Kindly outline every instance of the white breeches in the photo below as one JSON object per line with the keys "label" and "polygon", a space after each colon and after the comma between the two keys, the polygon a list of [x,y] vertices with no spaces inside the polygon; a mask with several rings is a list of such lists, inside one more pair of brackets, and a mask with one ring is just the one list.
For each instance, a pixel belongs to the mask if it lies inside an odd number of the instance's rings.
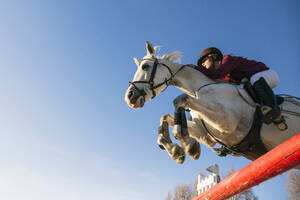
{"label": "white breeches", "polygon": [[272,89],[276,87],[279,81],[279,77],[276,71],[270,69],[268,70],[264,70],[266,71],[259,72],[253,75],[250,79],[250,81],[252,85],[262,77],[265,79],[268,84]]}

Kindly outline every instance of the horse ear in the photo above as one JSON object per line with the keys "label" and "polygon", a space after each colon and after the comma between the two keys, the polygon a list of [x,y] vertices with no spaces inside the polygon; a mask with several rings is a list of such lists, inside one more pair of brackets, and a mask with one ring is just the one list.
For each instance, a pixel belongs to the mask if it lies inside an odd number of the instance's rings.
{"label": "horse ear", "polygon": [[140,61],[138,61],[138,60],[135,56],[133,59],[136,65],[139,67],[140,63]]}
{"label": "horse ear", "polygon": [[152,57],[154,57],[155,53],[155,49],[153,47],[150,42],[146,41],[147,56]]}

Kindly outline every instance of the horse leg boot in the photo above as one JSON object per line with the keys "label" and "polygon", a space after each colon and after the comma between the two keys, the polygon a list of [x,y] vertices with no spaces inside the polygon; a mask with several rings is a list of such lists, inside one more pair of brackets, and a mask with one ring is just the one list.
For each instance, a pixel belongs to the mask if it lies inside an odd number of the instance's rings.
{"label": "horse leg boot", "polygon": [[[183,149],[178,145],[177,144],[173,144],[170,138],[169,131],[169,119],[172,119],[172,116],[168,114],[167,114],[163,116],[162,116],[160,121],[160,125],[158,131],[158,138],[157,142],[160,148],[164,150],[166,150],[170,157],[172,157],[178,164],[182,164],[184,162],[185,158],[185,153]],[[173,126],[174,124],[175,123],[171,124]]]}
{"label": "horse leg boot", "polygon": [[258,99],[261,105],[261,110],[264,117],[264,122],[267,124],[271,124],[269,123],[274,122],[281,131],[286,130],[287,126],[283,117],[281,116],[280,109],[277,104],[276,98],[272,90],[268,84],[262,76],[260,79],[253,84],[254,89],[258,97]]}
{"label": "horse leg boot", "polygon": [[173,133],[174,137],[180,141],[184,150],[191,158],[195,160],[199,158],[200,156],[200,145],[195,139],[190,137],[188,132],[186,116],[185,115],[185,109],[182,107],[178,107],[175,112],[175,115]]}

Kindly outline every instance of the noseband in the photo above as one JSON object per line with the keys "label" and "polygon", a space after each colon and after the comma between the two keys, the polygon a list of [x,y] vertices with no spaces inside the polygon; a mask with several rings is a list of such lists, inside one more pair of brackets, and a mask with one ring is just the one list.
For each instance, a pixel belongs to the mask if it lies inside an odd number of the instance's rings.
{"label": "noseband", "polygon": [[[149,84],[150,88],[150,89],[152,92],[152,100],[156,95],[155,89],[165,84],[166,84],[166,89],[168,86],[168,82],[175,77],[176,74],[183,69],[186,65],[181,66],[181,68],[173,74],[171,70],[167,65],[163,63],[159,63],[157,58],[154,58],[154,62],[153,69],[151,73],[150,78],[148,81],[137,81],[129,82],[129,85],[133,85],[135,89],[141,93],[144,97],[146,94],[146,92],[145,91],[138,88],[135,84],[138,83],[144,83]],[[162,82],[156,85],[154,85],[154,80],[153,82],[156,73],[158,64],[160,64],[168,69],[168,70],[171,75],[169,79],[165,78],[165,81]],[[153,60],[151,59],[142,59],[145,60]]]}

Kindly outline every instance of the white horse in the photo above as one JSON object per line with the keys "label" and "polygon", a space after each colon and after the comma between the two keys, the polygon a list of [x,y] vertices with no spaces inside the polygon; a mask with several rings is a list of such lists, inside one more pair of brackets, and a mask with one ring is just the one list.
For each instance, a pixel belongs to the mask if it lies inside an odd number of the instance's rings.
{"label": "white horse", "polygon": [[[128,88],[125,95],[125,100],[128,105],[133,108],[141,108],[147,102],[159,94],[171,84],[186,93],[179,96],[173,101],[175,108],[175,119],[171,114],[166,114],[161,117],[160,122],[158,141],[159,146],[167,151],[170,156],[179,164],[184,162],[186,152],[194,159],[198,159],[200,155],[200,146],[196,139],[209,147],[214,147],[218,142],[226,148],[222,149],[235,156],[243,156],[251,160],[256,159],[264,153],[272,149],[293,136],[300,131],[300,103],[292,98],[284,98],[284,102],[280,106],[281,112],[285,119],[288,126],[287,130],[281,131],[273,124],[261,124],[260,133],[254,146],[258,147],[258,151],[253,150],[253,142],[248,143],[250,129],[251,129],[256,109],[256,105],[241,86],[210,79],[200,72],[188,66],[173,62],[177,58],[181,55],[177,52],[166,54],[159,58],[155,57],[155,50],[149,42],[146,42],[147,55],[140,61],[135,58],[133,59],[138,67],[133,79]],[[169,136],[169,126],[173,126],[173,134],[180,142],[183,148],[172,142]],[[185,121],[185,109],[190,109],[194,120]],[[242,145],[243,151],[236,150],[236,146]],[[259,148],[264,148],[265,152],[260,151]]]}

